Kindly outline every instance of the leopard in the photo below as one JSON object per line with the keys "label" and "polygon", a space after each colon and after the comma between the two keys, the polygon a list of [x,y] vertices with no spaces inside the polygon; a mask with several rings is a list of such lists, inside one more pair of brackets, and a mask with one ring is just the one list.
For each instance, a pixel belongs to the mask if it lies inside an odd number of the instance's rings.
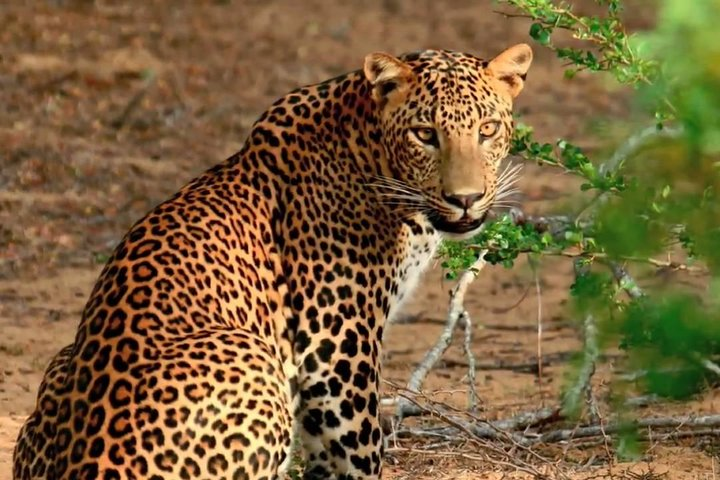
{"label": "leopard", "polygon": [[447,239],[466,240],[481,232],[496,199],[506,191],[502,163],[509,153],[515,126],[513,105],[524,86],[533,55],[530,46],[520,42],[487,60],[455,50],[427,49],[395,56],[381,50],[367,55],[358,69],[313,85],[299,87],[274,102],[254,123],[238,152],[200,174],[136,222],[119,241],[101,271],[84,308],[72,343],[63,348],[48,365],[38,391],[36,406],[20,430],[12,459],[15,480],[76,480],[277,479],[287,475],[289,466],[299,457],[302,479],[381,479],[384,452],[380,418],[380,382],[383,334],[434,259],[439,245]]}

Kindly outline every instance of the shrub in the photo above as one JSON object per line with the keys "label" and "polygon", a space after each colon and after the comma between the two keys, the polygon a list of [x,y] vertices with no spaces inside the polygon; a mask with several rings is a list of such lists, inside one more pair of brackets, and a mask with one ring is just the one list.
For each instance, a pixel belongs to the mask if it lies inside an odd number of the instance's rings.
{"label": "shrub", "polygon": [[[632,98],[632,115],[612,120],[626,134],[607,154],[589,155],[580,147],[560,138],[553,143],[536,140],[531,127],[518,122],[513,145],[513,154],[547,168],[559,169],[581,179],[578,207],[562,216],[550,215],[540,223],[516,214],[502,214],[469,243],[446,242],[440,251],[450,278],[473,264],[479,252],[486,251],[486,261],[510,267],[518,256],[564,255],[575,264],[576,278],[571,290],[571,313],[585,329],[585,346],[565,387],[564,404],[567,413],[580,413],[584,404],[582,397],[587,378],[604,349],[621,349],[624,353],[620,366],[633,375],[614,375],[614,391],[623,391],[627,383],[661,396],[684,399],[717,380],[720,370],[716,362],[720,353],[720,203],[717,199],[720,183],[720,51],[715,22],[720,16],[720,0],[659,0],[656,25],[651,31],[629,34],[624,27],[622,0],[596,0],[603,15],[581,15],[571,3],[546,0],[499,0],[531,20],[530,37],[568,64],[564,76],[570,80],[582,71],[602,75],[629,91]],[[699,271],[706,288],[705,294],[688,292],[677,285],[641,289],[633,279],[633,273],[647,267]],[[561,30],[570,33],[579,47],[563,46]]]}

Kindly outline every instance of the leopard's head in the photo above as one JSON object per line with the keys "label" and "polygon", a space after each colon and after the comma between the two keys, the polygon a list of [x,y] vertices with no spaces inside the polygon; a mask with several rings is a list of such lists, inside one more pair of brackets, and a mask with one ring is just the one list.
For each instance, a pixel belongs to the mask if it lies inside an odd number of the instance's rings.
{"label": "leopard's head", "polygon": [[364,73],[371,86],[388,166],[391,176],[378,178],[375,184],[382,201],[397,208],[414,214],[421,212],[437,231],[454,238],[466,238],[478,233],[491,206],[506,197],[516,178],[517,170],[509,170],[499,173],[500,162],[508,155],[514,126],[512,115],[513,100],[521,92],[533,55],[529,45],[519,44],[507,49],[488,62],[468,54],[439,50],[429,50],[397,57],[384,53],[372,53],[365,58]]}

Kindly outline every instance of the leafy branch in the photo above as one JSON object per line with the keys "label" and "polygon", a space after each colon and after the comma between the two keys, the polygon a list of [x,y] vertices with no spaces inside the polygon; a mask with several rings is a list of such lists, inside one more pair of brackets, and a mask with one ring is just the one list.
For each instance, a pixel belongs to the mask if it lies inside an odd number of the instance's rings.
{"label": "leafy branch", "polygon": [[[530,36],[540,44],[553,50],[560,59],[566,60],[568,68],[565,72],[566,78],[573,78],[579,71],[586,70],[594,72],[609,72],[622,84],[634,85],[641,82],[650,85],[657,74],[658,66],[657,62],[640,58],[632,44],[631,37],[626,32],[620,16],[622,9],[621,0],[597,0],[597,3],[606,7],[607,13],[606,17],[592,16],[583,16],[575,13],[571,4],[567,2],[554,2],[550,0],[500,0],[503,3],[525,13],[521,14],[500,13],[506,16],[518,16],[528,18],[533,21],[529,32]],[[594,49],[585,49],[557,46],[552,37],[556,29],[569,31],[575,39],[590,43]]]}
{"label": "leafy branch", "polygon": [[[651,394],[682,398],[718,381],[720,350],[720,255],[720,115],[720,71],[715,66],[720,52],[712,19],[720,16],[720,1],[700,0],[691,6],[683,0],[663,0],[655,32],[628,35],[622,21],[622,0],[595,0],[605,10],[603,15],[581,15],[569,2],[546,0],[498,0],[519,13],[501,13],[530,19],[529,35],[567,64],[566,77],[571,79],[579,71],[608,74],[634,92],[634,106],[649,117],[641,126],[624,122],[631,134],[606,157],[590,155],[581,147],[561,138],[553,142],[536,140],[531,126],[517,124],[510,153],[527,162],[558,170],[581,180],[579,197],[586,198],[575,211],[547,217],[530,217],[516,210],[496,217],[474,238],[466,242],[445,242],[439,251],[449,278],[456,278],[479,261],[511,267],[521,255],[570,257],[579,272],[571,289],[571,313],[579,319],[585,340],[578,367],[562,399],[568,411],[579,411],[583,394],[592,399],[588,383],[604,348],[619,348],[626,353],[623,364],[643,374],[643,385]],[[709,301],[698,301],[697,294],[666,290],[644,292],[628,271],[640,265],[649,268],[693,272],[708,280]],[[576,40],[571,46],[564,45],[566,36],[554,34],[560,29]],[[622,374],[613,381],[624,382]]]}

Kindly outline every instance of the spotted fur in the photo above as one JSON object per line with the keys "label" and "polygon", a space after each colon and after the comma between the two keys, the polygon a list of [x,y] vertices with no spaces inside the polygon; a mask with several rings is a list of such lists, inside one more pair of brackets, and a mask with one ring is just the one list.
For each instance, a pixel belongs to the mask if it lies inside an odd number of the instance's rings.
{"label": "spotted fur", "polygon": [[73,344],[62,350],[49,366],[39,391],[37,407],[21,429],[14,457],[14,479],[276,479],[288,465],[295,432],[302,438],[306,479],[377,479],[381,474],[382,444],[378,413],[381,342],[385,322],[395,314],[431,258],[441,238],[471,236],[478,231],[490,206],[501,198],[513,175],[498,175],[498,163],[507,155],[512,131],[512,100],[520,91],[533,54],[526,45],[516,45],[488,62],[467,54],[430,50],[397,58],[383,53],[368,55],[363,69],[289,93],[271,106],[254,125],[244,146],[237,154],[198,177],[135,224],[114,251],[88,300]]}

